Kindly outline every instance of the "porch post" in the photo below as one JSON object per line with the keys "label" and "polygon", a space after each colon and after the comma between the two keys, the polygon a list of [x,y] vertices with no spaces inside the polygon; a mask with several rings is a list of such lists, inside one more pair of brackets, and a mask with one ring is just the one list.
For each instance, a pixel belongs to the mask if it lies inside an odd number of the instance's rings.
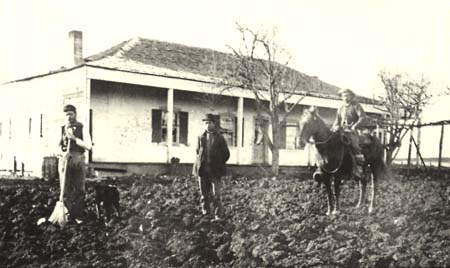
{"label": "porch post", "polygon": [[[91,137],[92,146],[94,144],[93,131],[93,125],[92,127],[93,119],[92,117],[93,115],[91,104],[91,79],[87,78],[86,79],[86,91],[85,95],[86,101],[86,117],[84,122],[88,125],[89,134]],[[92,153],[93,148],[88,152],[88,156],[85,162],[87,164],[91,163],[93,158],[93,151]],[[89,173],[92,171],[90,170],[89,169]],[[89,175],[93,175],[91,174],[89,174]]]}
{"label": "porch post", "polygon": [[237,112],[237,144],[236,148],[237,158],[236,163],[240,165],[240,158],[242,145],[243,127],[243,122],[244,102],[244,98],[242,97],[238,97]]}
{"label": "porch post", "polygon": [[439,176],[441,174],[442,158],[443,138],[444,140],[444,126],[445,128],[444,122],[441,126],[441,133],[439,146],[439,150],[438,167],[438,172]]}
{"label": "porch post", "polygon": [[172,136],[173,130],[173,119],[174,113],[173,115],[174,107],[174,92],[172,88],[168,88],[167,95],[167,146],[167,163],[170,163],[170,160],[172,151],[173,135]]}

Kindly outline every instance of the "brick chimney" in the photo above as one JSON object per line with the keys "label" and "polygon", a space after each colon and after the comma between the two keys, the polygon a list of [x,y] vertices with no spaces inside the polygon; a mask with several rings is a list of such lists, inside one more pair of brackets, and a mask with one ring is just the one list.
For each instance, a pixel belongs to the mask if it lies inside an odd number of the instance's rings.
{"label": "brick chimney", "polygon": [[72,54],[72,65],[78,65],[82,63],[83,63],[83,55],[82,51],[83,47],[83,43],[82,32],[80,31],[74,30],[69,32],[70,47],[70,51]]}

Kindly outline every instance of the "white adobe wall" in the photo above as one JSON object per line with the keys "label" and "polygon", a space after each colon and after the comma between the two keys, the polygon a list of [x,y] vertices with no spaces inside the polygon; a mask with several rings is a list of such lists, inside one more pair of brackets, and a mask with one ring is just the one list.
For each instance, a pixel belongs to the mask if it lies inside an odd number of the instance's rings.
{"label": "white adobe wall", "polygon": [[[108,70],[91,66],[87,68],[87,74],[89,78],[140,85],[163,88],[175,88],[175,98],[177,98],[177,88],[189,92],[213,92],[217,93],[221,90],[212,84],[182,79],[151,75],[144,75],[136,73],[127,72],[123,72],[116,70]],[[166,147],[159,145],[149,145],[146,141],[138,143],[142,146],[135,151],[125,146],[120,147],[127,153],[121,155],[118,153],[111,158],[108,154],[108,150],[106,143],[100,151],[99,147],[98,141],[94,148],[94,160],[109,161],[106,159],[123,159],[122,162],[167,162],[167,152]],[[252,151],[254,131],[254,110],[247,105],[248,100],[254,97],[251,92],[234,88],[222,93],[228,96],[240,96],[245,98],[245,102],[244,117],[245,117],[244,146],[241,150],[240,159],[240,164],[252,164]],[[193,149],[192,140],[196,135],[192,135],[193,131],[199,133],[203,127],[200,118],[204,113],[210,111],[205,106],[200,104],[192,105],[193,101],[183,104],[192,110],[196,115],[194,118],[189,114],[189,147],[182,145],[173,148],[173,156],[180,157],[182,162],[189,163],[193,161],[194,157],[192,153]],[[312,97],[306,97],[299,102],[303,105],[314,105],[318,107],[327,123],[331,124],[334,119],[337,108],[341,105],[341,101],[335,100]],[[305,165],[313,160],[313,151],[309,149],[303,150],[282,150],[280,157],[282,165]],[[151,133],[151,118],[147,118],[144,124],[141,125],[141,119],[138,119],[139,125],[132,123],[136,127]],[[237,98],[231,97],[236,100],[236,105],[227,106],[219,105],[215,107],[219,112],[224,111],[237,109]],[[229,163],[237,163],[236,154],[236,148],[231,148],[232,155]],[[366,112],[379,112],[371,105],[362,104]],[[165,94],[153,100],[159,103],[166,103]],[[179,106],[186,99],[175,99],[175,107]],[[138,135],[138,140],[149,139],[152,137]],[[135,155],[129,159],[125,156]],[[136,118],[136,114],[132,114],[132,118]],[[291,100],[296,102],[296,97]],[[269,164],[270,162],[270,150],[269,152]],[[129,140],[125,142],[132,144]],[[195,125],[191,125],[193,121]],[[299,98],[302,96],[295,96]],[[151,104],[152,100],[148,103]]]}
{"label": "white adobe wall", "polygon": [[[43,156],[53,156],[59,153],[57,144],[59,140],[60,126],[64,124],[64,115],[62,111],[64,103],[72,103],[77,106],[79,117],[83,123],[87,124],[88,109],[86,103],[88,97],[84,67],[69,71],[36,78],[30,80],[0,85],[0,121],[2,125],[2,134],[0,138],[0,170],[13,170],[13,160],[16,155],[17,166],[20,170],[21,162],[25,164],[25,169],[30,175],[41,176]],[[42,138],[40,134],[40,121],[41,113],[43,118],[42,127]],[[31,117],[31,131],[29,134],[29,121]],[[11,121],[11,128],[8,122]]]}
{"label": "white adobe wall", "polygon": [[[201,98],[201,94],[196,93],[175,91],[174,98],[174,105],[176,110],[178,108],[182,111],[186,111],[189,113],[188,134],[188,146],[181,145],[173,147],[173,156],[180,158],[180,162],[185,163],[193,163],[196,157],[195,152],[198,140],[198,136],[202,134],[205,129],[205,125],[202,120],[207,112],[215,114],[228,113],[237,115],[237,98],[222,96],[221,98],[221,102],[214,105],[209,105],[199,100]],[[230,151],[230,158],[228,163],[237,163],[236,156],[237,155],[236,148],[232,144],[228,144]],[[244,142],[248,142],[250,133],[244,132]],[[248,112],[246,113],[244,108],[244,120],[246,125],[249,116]]]}
{"label": "white adobe wall", "polygon": [[[93,161],[105,162],[140,163],[167,163],[167,146],[163,143],[152,143],[152,130],[151,113],[152,109],[164,109],[167,105],[167,90],[165,89],[113,83],[94,82],[91,91],[91,108],[93,112],[93,139],[94,143],[93,154]],[[171,156],[178,157],[182,163],[192,163],[195,159],[195,149],[198,135],[202,133],[205,127],[202,120],[206,113],[224,113],[228,112],[235,113],[237,108],[237,98],[223,97],[228,101],[216,106],[212,109],[203,104],[197,99],[193,97],[194,93],[175,90],[174,95],[174,111],[183,111],[189,113],[188,132],[188,146],[174,143]],[[251,139],[251,133],[246,130],[244,139],[248,144]],[[230,146],[232,156],[229,162],[235,162],[235,148]],[[245,121],[250,120],[251,117],[247,115]]]}
{"label": "white adobe wall", "polygon": [[151,143],[151,110],[165,104],[165,98],[161,89],[157,89],[143,90],[143,87],[137,86],[124,87],[119,84],[92,81],[91,94],[91,107],[93,114],[93,146],[92,160],[102,162],[166,162],[166,149]]}
{"label": "white adobe wall", "polygon": [[[164,109],[167,104],[167,89],[98,81],[93,81],[91,92],[91,107],[93,111],[93,161],[104,162],[139,163],[166,163],[168,160],[166,144],[151,143],[152,132],[151,109]],[[188,131],[188,145],[180,144],[174,144],[170,155],[179,158],[181,163],[192,163],[195,159],[195,149],[198,135],[203,132],[205,127],[202,119],[206,113],[228,113],[237,114],[237,98],[221,96],[221,102],[213,106],[202,103],[199,99],[200,93],[187,92],[174,89],[174,110],[188,112],[189,116]],[[239,164],[252,164],[253,145],[255,133],[254,129],[256,112],[251,100],[245,99],[244,104],[244,145],[241,149]],[[280,165],[305,165],[313,161],[313,152],[308,147],[304,150],[280,150]],[[321,114],[328,123],[334,119],[334,109],[321,109]],[[231,154],[228,164],[237,164],[237,148],[229,145]],[[289,117],[289,120],[299,120],[303,108],[298,106]],[[269,151],[269,164],[270,162],[270,149]]]}

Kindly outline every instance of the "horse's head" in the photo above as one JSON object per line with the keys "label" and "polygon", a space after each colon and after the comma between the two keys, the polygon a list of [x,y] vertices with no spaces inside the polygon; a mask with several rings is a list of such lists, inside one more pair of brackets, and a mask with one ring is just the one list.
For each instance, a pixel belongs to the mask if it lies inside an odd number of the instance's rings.
{"label": "horse's head", "polygon": [[308,109],[306,109],[300,119],[299,128],[299,143],[301,149],[303,149],[310,138],[316,134],[320,129],[320,126],[324,124],[320,117],[317,115],[317,111],[315,107],[312,106]]}

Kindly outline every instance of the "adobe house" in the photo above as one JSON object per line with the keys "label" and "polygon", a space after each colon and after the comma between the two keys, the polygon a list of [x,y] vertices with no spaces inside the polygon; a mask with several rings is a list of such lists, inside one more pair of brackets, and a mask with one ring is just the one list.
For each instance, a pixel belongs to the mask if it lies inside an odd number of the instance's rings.
{"label": "adobe house", "polygon": [[[202,120],[205,113],[214,113],[219,120],[231,152],[230,165],[248,167],[270,163],[270,151],[262,138],[261,128],[270,128],[269,120],[256,120],[254,93],[236,88],[222,92],[216,81],[225,72],[229,62],[235,60],[233,55],[212,50],[141,38],[135,38],[121,43],[105,51],[86,58],[82,57],[82,32],[72,31],[69,35],[73,45],[74,65],[46,73],[9,82],[0,86],[0,170],[11,170],[15,161],[19,169],[22,163],[27,173],[40,176],[44,157],[54,156],[59,153],[58,143],[60,126],[64,124],[62,107],[69,102],[77,107],[79,120],[90,130],[94,145],[88,158],[89,166],[99,171],[120,172],[124,174],[159,172],[166,170],[172,157],[179,158],[181,164],[188,168],[194,162],[197,138],[204,128]],[[337,87],[298,72],[308,86],[307,95],[289,116],[282,129],[282,148],[280,155],[280,166],[305,166],[314,162],[311,148],[300,150],[295,147],[298,122],[304,108],[311,105],[319,106],[319,113],[330,125],[340,104]],[[374,115],[380,113],[368,99],[360,98],[365,111]],[[299,94],[290,100],[294,102],[305,93]]]}

